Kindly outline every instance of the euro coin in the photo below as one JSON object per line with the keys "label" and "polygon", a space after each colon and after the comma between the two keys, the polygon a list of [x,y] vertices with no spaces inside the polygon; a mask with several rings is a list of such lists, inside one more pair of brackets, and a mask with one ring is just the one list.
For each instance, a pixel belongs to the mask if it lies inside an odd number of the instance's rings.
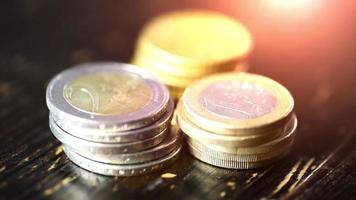
{"label": "euro coin", "polygon": [[[109,131],[121,131],[130,130],[146,126],[159,119],[166,110],[169,99],[169,94],[166,87],[148,73],[141,69],[127,64],[106,62],[102,63],[90,63],[84,64],[65,70],[53,78],[47,87],[46,98],[47,105],[49,109],[59,120],[66,121],[66,124],[75,124],[75,126],[85,129],[93,129]],[[61,128],[66,129],[66,127]]]}
{"label": "euro coin", "polygon": [[[215,151],[220,152],[232,154],[250,155],[257,154],[262,154],[268,152],[273,151],[277,149],[284,148],[285,146],[289,146],[293,143],[296,131],[297,125],[297,119],[295,115],[291,115],[293,116],[292,118],[285,127],[284,133],[281,136],[274,139],[265,143],[258,145],[247,147],[234,146],[218,145],[207,143],[205,143],[209,148]],[[188,134],[187,140],[191,143],[197,143],[196,141],[200,142],[199,141],[189,137],[189,135]]]}
{"label": "euro coin", "polygon": [[286,88],[275,81],[266,77],[254,74],[236,72],[234,73],[226,73],[210,76],[200,80],[189,86],[184,92],[182,98],[182,103],[187,114],[187,118],[195,124],[209,131],[220,134],[231,135],[251,135],[262,134],[267,131],[273,129],[283,126],[289,119],[294,106],[294,101],[292,96]]}
{"label": "euro coin", "polygon": [[49,122],[50,120],[50,128],[55,137],[64,144],[68,146],[72,149],[74,149],[78,152],[83,152],[107,154],[131,153],[141,151],[146,149],[151,148],[161,143],[166,136],[168,131],[165,129],[160,133],[150,138],[127,143],[99,143],[81,139],[76,137],[65,131],[55,124],[54,120],[50,116]]}
{"label": "euro coin", "polygon": [[170,100],[166,111],[160,119],[153,123],[143,128],[125,131],[121,131],[111,132],[100,130],[95,130],[81,129],[71,124],[66,123],[66,121],[62,121],[56,118],[56,116],[52,114],[51,117],[55,123],[60,127],[65,127],[66,131],[70,133],[74,136],[86,140],[102,143],[119,143],[132,142],[140,140],[144,140],[152,137],[163,131],[169,127],[170,122],[172,118],[174,107],[174,101]]}
{"label": "euro coin", "polygon": [[177,121],[182,131],[194,139],[206,143],[210,145],[217,145],[227,147],[225,148],[232,147],[246,147],[259,145],[265,143],[274,139],[282,135],[284,130],[284,129],[273,130],[269,132],[263,134],[251,135],[242,136],[222,135],[211,132],[204,129],[198,126],[191,122],[187,119],[186,114],[183,107],[179,101],[176,110],[177,116]]}
{"label": "euro coin", "polygon": [[76,153],[71,151],[64,147],[64,151],[69,158],[71,160],[77,165],[89,171],[104,175],[111,176],[134,176],[141,175],[153,172],[161,169],[168,166],[174,162],[178,158],[181,147],[170,153],[166,156],[162,158],[145,163],[140,164],[128,165],[120,165],[110,164],[99,162],[83,157]]}
{"label": "euro coin", "polygon": [[[159,77],[159,73],[173,75],[179,77],[184,77],[194,79],[200,78],[209,74],[219,72],[223,72],[237,70],[245,71],[247,65],[243,65],[242,61],[227,61],[220,63],[215,63],[209,67],[209,65],[203,66],[188,66],[188,67],[177,65],[170,64],[163,61],[158,57],[152,56],[148,51],[147,53],[139,52],[137,56],[131,61],[135,65],[140,66],[150,71],[155,74]],[[240,65],[242,67],[236,67]]]}
{"label": "euro coin", "polygon": [[217,151],[209,147],[209,145],[205,145],[201,143],[194,141],[190,142],[188,142],[188,145],[192,148],[209,155],[209,156],[218,158],[222,160],[234,161],[239,162],[257,162],[272,159],[281,155],[282,154],[284,154],[289,151],[291,144],[275,149],[271,150],[272,151],[256,154],[236,154],[228,153]]}
{"label": "euro coin", "polygon": [[161,16],[153,20],[145,26],[140,36],[139,43],[145,45],[156,55],[167,63],[180,66],[203,66],[210,63],[219,63],[222,61],[233,60],[237,58],[243,58],[249,53],[252,48],[252,39],[247,29],[239,22],[223,14],[211,11],[193,10],[172,12]]}
{"label": "euro coin", "polygon": [[285,152],[273,158],[261,161],[251,162],[247,162],[231,160],[225,160],[218,157],[215,157],[200,151],[189,145],[189,149],[193,156],[194,156],[198,159],[208,164],[219,167],[223,168],[234,169],[254,169],[264,167],[269,165],[279,160],[285,156],[288,152]]}
{"label": "euro coin", "polygon": [[82,156],[86,158],[91,159],[95,158],[95,161],[111,164],[135,164],[149,162],[163,157],[167,155],[180,147],[182,142],[182,137],[177,126],[171,126],[169,134],[165,138],[160,144],[148,149],[139,152],[119,154],[107,154],[97,153],[81,152],[77,152],[73,149],[71,149],[68,145],[67,149],[71,151],[75,152]]}

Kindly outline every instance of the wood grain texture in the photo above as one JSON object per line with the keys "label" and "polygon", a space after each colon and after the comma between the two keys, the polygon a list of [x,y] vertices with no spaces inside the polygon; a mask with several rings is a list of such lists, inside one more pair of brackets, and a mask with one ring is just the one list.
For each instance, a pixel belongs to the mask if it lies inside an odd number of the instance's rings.
{"label": "wood grain texture", "polygon": [[[306,25],[300,24],[308,33],[305,39],[298,32],[285,30],[281,27],[267,23],[257,27],[258,18],[247,12],[241,1],[227,1],[223,4],[215,1],[166,1],[162,0],[144,1],[49,1],[41,0],[35,1],[13,0],[0,3],[0,19],[1,25],[0,42],[0,199],[174,199],[356,199],[356,193],[356,66],[356,41],[355,4],[339,1],[328,6],[312,25],[318,30],[327,32],[314,38],[313,31]],[[295,98],[299,125],[295,144],[290,154],[284,159],[267,168],[255,170],[228,170],[214,167],[194,159],[185,148],[176,163],[165,170],[144,176],[127,178],[107,177],[94,174],[80,168],[69,161],[63,153],[61,144],[52,136],[48,126],[48,111],[45,104],[45,89],[49,79],[72,64],[95,60],[113,60],[123,62],[128,62],[132,54],[136,37],[141,26],[151,17],[166,11],[189,7],[213,9],[221,11],[239,18],[250,27],[255,37],[256,47],[250,59],[251,71],[272,77],[290,89]],[[267,33],[276,33],[267,37],[279,39],[281,47],[269,46],[269,40],[265,41]],[[164,173],[172,173],[175,177],[164,177]],[[277,33],[288,35],[280,38]],[[294,41],[304,41],[297,45]]]}

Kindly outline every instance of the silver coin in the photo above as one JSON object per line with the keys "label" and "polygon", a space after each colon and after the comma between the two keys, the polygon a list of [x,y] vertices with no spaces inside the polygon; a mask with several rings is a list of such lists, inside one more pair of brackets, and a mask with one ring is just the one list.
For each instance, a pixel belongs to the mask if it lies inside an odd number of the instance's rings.
{"label": "silver coin", "polygon": [[189,148],[191,154],[199,160],[211,165],[223,168],[234,169],[252,169],[264,167],[269,165],[279,160],[288,154],[289,151],[284,152],[273,158],[261,161],[251,162],[252,161],[247,161],[225,160],[218,157],[214,157],[208,154],[202,152],[198,150],[191,146]]}
{"label": "silver coin", "polygon": [[104,154],[98,153],[80,152],[76,152],[76,150],[69,147],[65,147],[69,150],[75,152],[84,157],[95,161],[100,162],[111,164],[135,164],[147,162],[161,158],[167,155],[176,149],[181,146],[182,141],[182,137],[181,133],[177,127],[172,126],[170,132],[164,140],[158,145],[152,148],[135,153],[119,154]]}
{"label": "silver coin", "polygon": [[236,154],[228,153],[217,151],[211,148],[207,145],[202,144],[197,141],[195,142],[188,142],[188,145],[190,149],[194,149],[200,152],[204,152],[204,154],[208,154],[209,156],[218,158],[222,160],[230,161],[243,162],[256,162],[268,160],[273,158],[278,157],[282,154],[289,151],[291,147],[293,142],[292,141],[288,144],[281,146],[276,149],[271,150],[268,152],[261,153],[255,154]]}
{"label": "silver coin", "polygon": [[133,142],[125,143],[99,143],[81,139],[74,136],[66,132],[59,127],[50,116],[49,121],[50,128],[55,137],[65,145],[70,147],[78,152],[84,152],[82,153],[88,152],[92,153],[111,154],[130,153],[142,151],[153,147],[157,145],[162,142],[167,135],[168,129],[166,129],[160,133],[151,138],[145,140]]}
{"label": "silver coin", "polygon": [[132,65],[112,62],[97,62],[82,64],[64,71],[53,78],[48,85],[46,93],[46,100],[49,110],[59,119],[80,128],[85,129],[104,130],[108,132],[113,131],[113,132],[130,130],[146,126],[159,119],[166,109],[169,99],[169,93],[167,88],[156,79],[143,70]]}
{"label": "silver coin", "polygon": [[[297,119],[295,114],[293,112],[291,119],[285,127],[284,134],[283,134],[279,137],[273,140],[263,144],[254,146],[252,147],[230,147],[222,145],[207,144],[205,145],[209,145],[209,148],[214,150],[218,152],[221,152],[233,154],[252,155],[264,153],[269,152],[271,151],[292,143],[294,139],[296,131],[297,125]],[[186,136],[187,140],[192,143],[196,143],[196,140],[195,140],[187,135]]]}
{"label": "silver coin", "polygon": [[69,124],[65,121],[59,120],[55,115],[51,114],[52,118],[58,126],[66,132],[70,133],[70,134],[79,138],[95,142],[104,143],[115,143],[132,142],[140,140],[144,140],[152,137],[156,135],[169,127],[170,121],[172,117],[174,108],[174,104],[171,99],[168,104],[167,110],[160,119],[152,124],[142,128],[126,131],[108,132],[97,130],[79,129],[81,128],[76,127],[69,123]]}
{"label": "silver coin", "polygon": [[81,156],[80,155],[65,148],[64,147],[64,151],[70,160],[80,167],[93,172],[96,173],[109,176],[134,176],[141,175],[153,172],[161,169],[173,163],[178,157],[181,147],[166,156],[160,159],[149,162],[143,164],[127,165],[120,165],[108,164],[94,161]]}

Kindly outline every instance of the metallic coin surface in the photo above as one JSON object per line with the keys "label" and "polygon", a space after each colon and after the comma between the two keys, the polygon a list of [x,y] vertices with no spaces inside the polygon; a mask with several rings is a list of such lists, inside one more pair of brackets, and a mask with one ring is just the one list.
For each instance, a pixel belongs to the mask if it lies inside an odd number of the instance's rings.
{"label": "metallic coin surface", "polygon": [[133,130],[123,131],[109,132],[101,130],[97,130],[79,129],[76,125],[71,123],[67,121],[63,121],[57,118],[55,115],[51,114],[51,117],[60,128],[74,136],[86,140],[102,143],[119,143],[132,142],[140,140],[144,140],[152,137],[160,133],[164,130],[168,128],[169,125],[172,118],[174,107],[174,103],[171,99],[168,104],[167,110],[162,117],[152,124],[142,128]]}
{"label": "metallic coin surface", "polygon": [[158,54],[162,54],[161,57],[169,61],[180,60],[179,63],[214,63],[232,59],[238,57],[240,58],[246,56],[250,51],[252,47],[252,39],[247,29],[241,24],[235,20],[227,16],[212,11],[190,10],[173,12],[161,16],[155,19],[145,27],[141,36],[142,43],[146,45]]}
{"label": "metallic coin surface", "polygon": [[192,123],[187,117],[181,102],[178,102],[176,111],[177,121],[180,127],[184,133],[194,140],[211,145],[223,146],[227,148],[230,147],[234,148],[239,147],[247,147],[256,146],[265,143],[274,139],[284,134],[284,127],[267,132],[263,134],[251,135],[242,136],[226,135],[217,134],[206,130]]}
{"label": "metallic coin surface", "polygon": [[236,169],[253,169],[258,168],[265,167],[279,160],[285,156],[289,152],[285,152],[271,159],[264,160],[262,161],[250,162],[246,162],[231,160],[224,160],[218,157],[214,157],[210,155],[200,151],[191,146],[189,146],[190,153],[195,157],[200,160],[208,164],[219,167],[223,168]]}
{"label": "metallic coin surface", "polygon": [[[244,71],[246,68],[241,66],[237,68],[236,66],[240,65],[242,61],[238,59],[219,63],[207,64],[199,66],[187,66],[175,65],[168,63],[156,56],[152,56],[150,52],[145,53],[143,52],[136,52],[136,57],[131,62],[136,65],[144,68],[152,72],[159,72],[162,74],[166,74],[170,76],[179,77],[183,77],[191,80],[194,79],[200,78],[209,74],[220,72],[238,70]],[[136,51],[140,51],[139,49]],[[157,76],[159,77],[159,73]]]}
{"label": "metallic coin surface", "polygon": [[77,150],[75,151],[80,152],[87,153],[85,152],[93,153],[108,154],[131,153],[140,151],[151,148],[161,143],[167,135],[168,129],[163,130],[162,132],[150,138],[140,141],[131,142],[127,143],[99,143],[81,139],[74,136],[66,132],[59,127],[50,116],[49,119],[50,128],[54,136],[65,145],[71,148]]}
{"label": "metallic coin surface", "polygon": [[154,147],[138,152],[134,153],[116,154],[106,154],[96,153],[82,152],[78,152],[74,149],[72,149],[68,146],[67,148],[71,151],[75,152],[84,157],[93,160],[100,162],[111,164],[135,164],[147,162],[161,158],[167,155],[181,146],[182,142],[182,136],[180,131],[178,127],[172,126],[170,132],[164,140],[158,145]]}
{"label": "metallic coin surface", "polygon": [[145,71],[139,68],[127,64],[107,62],[99,63],[87,63],[65,70],[52,79],[47,88],[46,97],[47,105],[50,111],[58,118],[76,124],[78,128],[97,129],[108,131],[121,131],[134,129],[149,125],[161,117],[166,110],[169,99],[169,94],[167,88]]}
{"label": "metallic coin surface", "polygon": [[138,110],[148,103],[150,96],[150,89],[143,79],[135,75],[107,72],[98,72],[77,77],[67,84],[64,89],[64,97],[71,105],[79,109],[91,113],[107,115],[121,115],[134,112]]}
{"label": "metallic coin surface", "polygon": [[[284,148],[285,146],[289,146],[293,143],[296,131],[297,125],[297,119],[295,115],[296,114],[293,114],[290,122],[286,125],[282,135],[281,136],[274,139],[263,144],[258,145],[249,147],[244,147],[221,145],[217,145],[209,143],[205,144],[209,146],[209,148],[215,150],[213,151],[228,153],[233,154],[250,155],[267,153],[275,150],[280,148]],[[186,137],[188,141],[189,142],[194,143],[195,141],[194,139],[189,137],[190,136]]]}
{"label": "metallic coin surface", "polygon": [[157,160],[153,160],[153,161],[141,164],[129,165],[116,165],[103,163],[94,161],[83,157],[76,153],[64,148],[64,150],[69,159],[77,165],[87,170],[100,174],[110,176],[133,176],[146,174],[155,171],[159,170],[171,164],[178,158],[181,147],[166,156]]}
{"label": "metallic coin surface", "polygon": [[197,140],[190,140],[188,143],[189,146],[207,154],[210,156],[218,158],[222,160],[236,161],[239,162],[257,162],[272,159],[279,156],[284,153],[289,151],[292,145],[292,142],[284,145],[282,146],[278,146],[278,148],[274,149],[272,149],[268,152],[261,153],[255,154],[238,154],[228,153],[217,151],[209,146],[209,144],[205,144],[201,143]]}
{"label": "metallic coin surface", "polygon": [[245,134],[243,130],[247,132],[246,134],[251,134],[251,131],[257,133],[263,133],[262,128],[273,128],[285,123],[289,118],[294,106],[294,102],[293,98],[287,89],[278,83],[266,77],[247,73],[235,72],[233,73],[225,73],[208,77],[197,81],[186,89],[183,95],[182,100],[183,105],[189,119],[198,126],[204,125],[204,129],[220,134],[235,135]]}

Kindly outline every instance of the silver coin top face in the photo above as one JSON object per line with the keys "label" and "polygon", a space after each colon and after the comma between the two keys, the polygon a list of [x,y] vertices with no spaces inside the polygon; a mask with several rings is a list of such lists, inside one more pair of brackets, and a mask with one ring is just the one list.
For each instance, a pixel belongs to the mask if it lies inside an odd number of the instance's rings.
{"label": "silver coin top face", "polygon": [[277,98],[272,94],[268,91],[252,83],[247,82],[235,81],[225,81],[211,84],[201,92],[199,99],[200,104],[209,112],[220,117],[236,119],[250,119],[259,117],[268,113],[272,111],[276,107],[277,103]]}
{"label": "silver coin top face", "polygon": [[166,87],[144,71],[132,65],[111,62],[93,63],[82,64],[64,71],[59,74],[52,79],[47,88],[46,98],[48,107],[55,115],[61,116],[69,121],[80,121],[84,127],[86,123],[97,123],[110,125],[115,124],[122,125],[147,120],[147,122],[131,127],[127,125],[123,128],[128,130],[149,124],[155,120],[162,112],[166,108],[169,98],[169,94]]}

